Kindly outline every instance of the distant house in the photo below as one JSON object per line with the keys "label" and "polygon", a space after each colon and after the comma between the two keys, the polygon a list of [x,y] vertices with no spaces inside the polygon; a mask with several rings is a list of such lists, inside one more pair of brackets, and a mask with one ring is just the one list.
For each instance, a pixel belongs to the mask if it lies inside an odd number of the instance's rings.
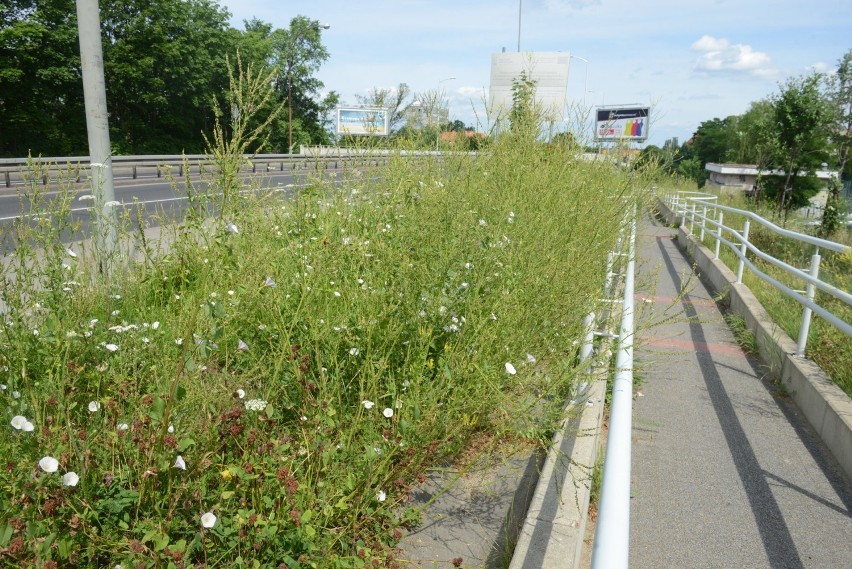
{"label": "distant house", "polygon": [[463,140],[468,140],[474,138],[481,140],[486,139],[486,134],[466,130],[464,131],[444,131],[440,133],[440,138],[441,142],[454,146],[458,144],[460,139]]}
{"label": "distant house", "polygon": [[[707,163],[705,169],[710,173],[706,185],[710,188],[715,188],[721,191],[747,191],[752,189],[756,184],[759,171],[756,165],[732,164]],[[826,186],[831,179],[837,177],[837,171],[831,170],[818,170],[816,175]],[[759,173],[763,175],[784,175],[784,171],[770,170],[763,170]]]}

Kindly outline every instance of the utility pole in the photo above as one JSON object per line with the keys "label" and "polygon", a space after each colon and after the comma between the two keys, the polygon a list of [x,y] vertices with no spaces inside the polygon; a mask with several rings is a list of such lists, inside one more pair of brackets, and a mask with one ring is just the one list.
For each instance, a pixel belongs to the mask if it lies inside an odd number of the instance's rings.
{"label": "utility pole", "polygon": [[97,258],[101,272],[108,274],[117,241],[115,201],[103,64],[103,57],[98,0],[76,0],[81,61],[90,161],[90,177],[96,212],[94,241]]}
{"label": "utility pole", "polygon": [[522,5],[522,0],[519,0],[518,23],[518,44],[517,51],[520,52],[521,50],[521,27]]}

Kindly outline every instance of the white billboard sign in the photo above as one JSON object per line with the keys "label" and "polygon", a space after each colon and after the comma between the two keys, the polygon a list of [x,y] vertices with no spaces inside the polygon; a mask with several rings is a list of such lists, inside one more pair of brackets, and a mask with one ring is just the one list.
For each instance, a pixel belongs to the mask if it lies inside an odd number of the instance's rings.
{"label": "white billboard sign", "polygon": [[566,98],[570,59],[570,52],[504,52],[492,54],[491,77],[489,97],[489,110],[496,116],[504,116],[512,108],[512,85],[524,71],[527,78],[535,83],[535,101],[545,112],[561,116],[566,104]]}
{"label": "white billboard sign", "polygon": [[344,135],[362,135],[387,136],[389,132],[389,114],[387,109],[381,108],[357,107],[359,108],[341,108],[337,109],[337,134]]}
{"label": "white billboard sign", "polygon": [[647,139],[649,126],[649,107],[614,107],[612,108],[600,108],[596,110],[595,140],[600,141],[631,141],[642,142]]}

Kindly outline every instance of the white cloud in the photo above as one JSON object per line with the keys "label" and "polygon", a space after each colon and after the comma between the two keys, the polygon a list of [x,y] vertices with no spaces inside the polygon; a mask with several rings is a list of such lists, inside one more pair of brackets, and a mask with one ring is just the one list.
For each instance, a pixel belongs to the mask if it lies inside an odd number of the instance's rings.
{"label": "white cloud", "polygon": [[703,52],[695,64],[695,70],[712,73],[745,73],[761,77],[773,76],[777,71],[772,67],[770,56],[763,52],[755,51],[750,45],[742,44],[731,44],[726,38],[715,38],[709,35],[705,35],[691,45],[693,51]]}
{"label": "white cloud", "polygon": [[545,0],[545,6],[548,11],[561,12],[569,11],[573,9],[580,10],[591,6],[600,5],[602,0]]}

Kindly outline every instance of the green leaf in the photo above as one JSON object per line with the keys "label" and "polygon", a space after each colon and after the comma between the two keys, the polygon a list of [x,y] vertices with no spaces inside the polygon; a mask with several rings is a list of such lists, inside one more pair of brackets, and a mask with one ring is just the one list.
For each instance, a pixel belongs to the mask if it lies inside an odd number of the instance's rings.
{"label": "green leaf", "polygon": [[0,532],[0,547],[6,547],[10,541],[13,533],[13,529],[11,525],[6,524],[2,532]]}
{"label": "green leaf", "polygon": [[154,400],[150,409],[148,415],[151,419],[157,422],[162,422],[165,410],[166,404],[165,400],[158,396]]}
{"label": "green leaf", "polygon": [[175,400],[178,401],[182,401],[186,396],[187,391],[186,390],[183,386],[178,386],[175,391]]}
{"label": "green leaf", "polygon": [[269,404],[265,407],[265,412],[268,418],[272,418],[274,413],[274,410],[273,405]]}
{"label": "green leaf", "polygon": [[221,495],[221,499],[223,500],[227,500],[233,497],[235,493],[234,491],[223,491]]}
{"label": "green leaf", "polygon": [[161,551],[168,546],[170,540],[168,535],[165,535],[154,538],[154,547],[155,551]]}
{"label": "green leaf", "polygon": [[303,528],[305,533],[309,538],[313,538],[316,534],[316,530],[310,525],[304,525]]}
{"label": "green leaf", "polygon": [[186,449],[195,444],[194,439],[187,437],[180,440],[177,447],[178,451],[181,452],[185,451]]}

